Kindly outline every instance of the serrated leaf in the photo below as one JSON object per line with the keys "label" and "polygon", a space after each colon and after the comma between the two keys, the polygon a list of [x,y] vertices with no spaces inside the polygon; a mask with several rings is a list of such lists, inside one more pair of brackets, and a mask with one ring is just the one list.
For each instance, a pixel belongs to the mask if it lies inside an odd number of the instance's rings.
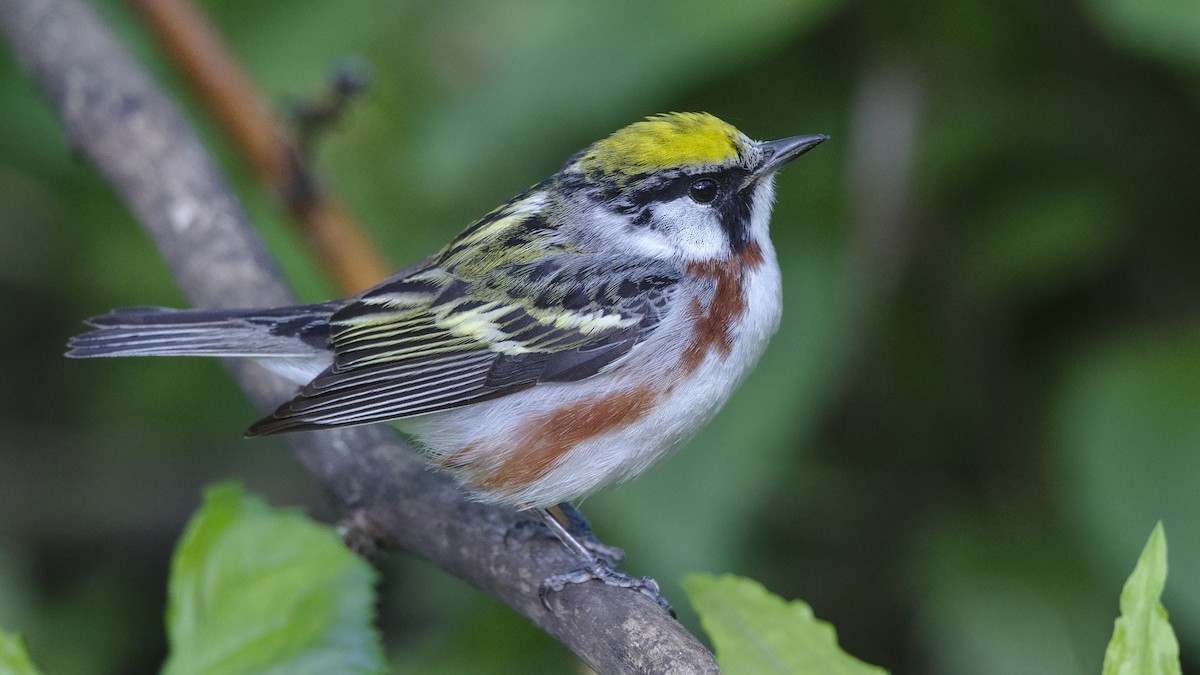
{"label": "serrated leaf", "polygon": [[12,635],[0,629],[0,672],[4,675],[39,675],[40,671],[35,667],[27,652],[24,641],[20,635]]}
{"label": "serrated leaf", "polygon": [[1161,601],[1167,574],[1167,548],[1163,526],[1160,521],[1154,529],[1120,595],[1120,616],[1115,623],[1113,636],[1107,648],[1103,670],[1103,675],[1181,675],[1181,667],[1178,642]]}
{"label": "serrated leaf", "polygon": [[170,654],[163,673],[175,675],[194,673],[376,673],[384,669],[380,639],[373,625],[375,571],[369,564],[347,551],[331,528],[315,523],[298,512],[273,509],[259,498],[245,494],[237,484],[221,484],[207,490],[201,510],[194,516],[173,558],[167,614]]}
{"label": "serrated leaf", "polygon": [[724,673],[787,673],[831,675],[878,675],[888,672],[881,668],[867,664],[842,651],[838,645],[834,628],[826,622],[816,619],[809,605],[799,600],[788,602],[768,591],[756,581],[730,575],[689,574],[684,580],[684,587],[714,645],[718,663]]}

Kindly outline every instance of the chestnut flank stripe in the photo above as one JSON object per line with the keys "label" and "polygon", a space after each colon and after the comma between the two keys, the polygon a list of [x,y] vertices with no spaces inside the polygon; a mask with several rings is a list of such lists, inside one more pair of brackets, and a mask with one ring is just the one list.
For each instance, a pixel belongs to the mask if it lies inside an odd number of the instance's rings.
{"label": "chestnut flank stripe", "polygon": [[599,435],[620,430],[649,413],[658,397],[658,390],[644,386],[635,389],[569,405],[530,419],[514,444],[514,449],[493,474],[479,482],[480,487],[486,489],[515,491],[546,476],[566,453],[579,444]]}

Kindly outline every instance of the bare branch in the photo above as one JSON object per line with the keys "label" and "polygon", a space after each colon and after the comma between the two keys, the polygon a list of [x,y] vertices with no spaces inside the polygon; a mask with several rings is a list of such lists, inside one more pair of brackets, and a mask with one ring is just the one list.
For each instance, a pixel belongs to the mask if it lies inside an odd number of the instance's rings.
{"label": "bare branch", "polygon": [[389,272],[357,222],[335,197],[320,185],[313,175],[297,145],[278,123],[269,105],[258,92],[210,23],[189,0],[129,0],[129,4],[141,15],[214,117],[219,121],[239,151],[262,181],[273,190],[301,225],[317,257],[346,293],[358,292],[381,281]]}
{"label": "bare branch", "polygon": [[[269,256],[216,167],[177,110],[85,3],[78,0],[0,0],[0,26],[19,58],[54,105],[74,146],[105,175],[153,238],[188,298],[197,306],[274,306],[293,301]],[[291,434],[286,439],[304,466],[328,489],[354,528],[388,546],[404,547],[501,600],[567,646],[599,672],[717,672],[711,654],[649,598],[636,592],[593,583],[572,586],[552,596],[553,612],[545,610],[536,589],[543,578],[572,569],[578,562],[554,540],[535,538],[518,542],[505,540],[509,526],[522,517],[514,512],[467,501],[450,478],[433,471],[385,427]],[[254,403],[266,410],[291,394],[292,387],[254,366],[235,362],[229,366]]]}

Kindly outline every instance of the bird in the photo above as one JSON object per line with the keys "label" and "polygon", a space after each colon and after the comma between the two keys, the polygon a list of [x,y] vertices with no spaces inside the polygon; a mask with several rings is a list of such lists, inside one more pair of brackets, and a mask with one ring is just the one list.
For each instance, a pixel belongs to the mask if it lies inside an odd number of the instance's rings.
{"label": "bird", "polygon": [[829,138],[822,133],[756,142],[713,114],[684,112],[654,115],[632,123],[572,155],[560,170],[478,219],[437,253],[350,298],[313,304],[265,309],[211,309],[123,308],[86,320],[93,330],[69,339],[67,356],[74,358],[129,356],[208,356],[248,358],[300,385],[296,395],[245,431],[248,437],[390,421],[410,436],[433,464],[455,475],[473,499],[532,512],[584,563],[580,571],[544,581],[542,594],[593,578],[642,591],[663,602],[652,579],[627,577],[612,566],[571,506],[595,492],[634,478],[676,450],[713,417],[760,358],[781,320],[781,274],[769,234],[776,171]]}

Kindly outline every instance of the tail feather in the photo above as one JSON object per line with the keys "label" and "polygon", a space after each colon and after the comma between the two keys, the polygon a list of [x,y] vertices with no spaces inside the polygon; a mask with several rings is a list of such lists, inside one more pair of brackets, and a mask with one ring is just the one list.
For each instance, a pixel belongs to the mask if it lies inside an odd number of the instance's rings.
{"label": "tail feather", "polygon": [[336,303],[260,310],[180,310],[143,307],[120,309],[86,321],[94,330],[69,339],[67,356],[74,358],[122,356],[215,356],[307,358],[327,354],[328,318],[337,307]]}

